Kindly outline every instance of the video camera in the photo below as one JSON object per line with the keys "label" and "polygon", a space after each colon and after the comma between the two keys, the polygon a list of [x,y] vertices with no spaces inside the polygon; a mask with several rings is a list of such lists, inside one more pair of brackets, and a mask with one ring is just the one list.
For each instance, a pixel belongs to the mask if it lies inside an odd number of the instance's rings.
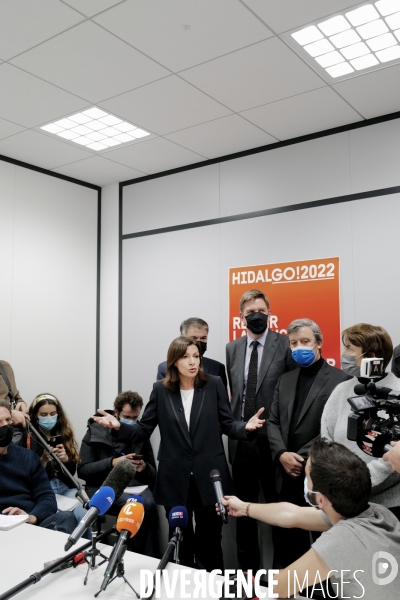
{"label": "video camera", "polygon": [[378,458],[391,449],[390,442],[400,440],[400,394],[389,388],[377,385],[373,380],[380,379],[384,376],[383,365],[383,359],[377,358],[363,359],[361,363],[360,376],[365,379],[365,383],[356,384],[354,389],[355,397],[347,398],[352,410],[348,418],[347,439],[355,441],[361,450],[372,457]]}

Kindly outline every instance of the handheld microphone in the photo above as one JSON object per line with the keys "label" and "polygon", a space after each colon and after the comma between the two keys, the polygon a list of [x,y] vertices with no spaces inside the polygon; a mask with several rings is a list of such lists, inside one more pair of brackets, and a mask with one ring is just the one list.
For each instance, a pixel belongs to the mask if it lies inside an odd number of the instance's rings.
{"label": "handheld microphone", "polygon": [[175,563],[179,563],[179,556],[180,544],[182,540],[182,530],[187,527],[188,517],[187,509],[183,506],[178,506],[171,509],[169,516],[169,524],[173,532],[173,536],[176,540],[176,544],[174,550],[174,557],[173,559]]}
{"label": "handheld microphone", "polygon": [[143,521],[144,515],[144,505],[136,502],[128,502],[121,509],[117,519],[116,526],[119,536],[115,544],[109,559],[100,591],[104,591],[115,573],[118,563],[120,563],[126,550],[128,540],[136,535]]}
{"label": "handheld microphone", "polygon": [[110,507],[114,501],[115,495],[114,490],[108,486],[104,486],[97,491],[89,501],[89,508],[86,514],[82,518],[80,522],[73,532],[70,534],[63,550],[67,551],[78,541],[88,528],[96,519],[98,516],[102,516]]}
{"label": "handheld microphone", "polygon": [[210,476],[211,482],[213,483],[214,489],[216,496],[217,502],[219,506],[219,510],[224,524],[228,524],[228,517],[226,509],[224,505],[220,501],[224,496],[222,488],[222,479],[219,471],[215,469],[211,471]]}

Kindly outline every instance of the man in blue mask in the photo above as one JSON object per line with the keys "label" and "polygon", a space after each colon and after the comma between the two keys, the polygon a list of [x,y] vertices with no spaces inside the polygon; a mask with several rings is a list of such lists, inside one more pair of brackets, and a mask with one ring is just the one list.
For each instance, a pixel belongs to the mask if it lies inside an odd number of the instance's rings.
{"label": "man in blue mask", "polygon": [[[305,506],[304,493],[304,470],[309,450],[314,440],[319,437],[321,416],[326,402],[332,392],[337,385],[350,377],[341,370],[331,366],[321,357],[323,338],[319,326],[313,320],[303,318],[293,321],[288,328],[288,337],[293,359],[298,363],[298,368],[282,375],[276,387],[267,428],[275,469],[277,490],[281,501],[287,501],[301,506]],[[274,567],[279,568],[289,559],[292,563],[310,548],[310,533],[300,529],[274,531]]]}

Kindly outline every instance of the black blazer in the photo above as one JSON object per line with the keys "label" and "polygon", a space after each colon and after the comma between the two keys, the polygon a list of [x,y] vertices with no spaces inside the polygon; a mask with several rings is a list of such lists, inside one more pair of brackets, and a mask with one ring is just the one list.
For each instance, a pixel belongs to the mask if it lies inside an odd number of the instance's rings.
{"label": "black blazer", "polygon": [[[274,388],[280,376],[287,371],[293,369],[297,366],[292,357],[287,338],[269,329],[266,339],[257,380],[256,399],[256,409],[265,408],[261,418],[268,419],[270,409],[273,399]],[[242,412],[242,404],[244,385],[244,374],[247,340],[247,336],[244,336],[226,345],[226,360],[228,377],[231,394],[232,411],[235,419],[240,420]],[[229,440],[229,459],[233,462],[237,446],[236,442]],[[267,440],[267,430],[265,424],[257,433],[258,438],[263,437]]]}
{"label": "black blazer", "polygon": [[294,431],[294,439],[291,447],[288,447],[288,439],[294,406],[297,382],[300,372],[300,367],[282,375],[275,389],[273,402],[267,424],[267,431],[273,459],[276,463],[276,477],[277,491],[281,490],[283,470],[278,460],[279,455],[284,451],[295,452],[306,459],[313,441],[320,436],[321,417],[326,402],[337,385],[350,378],[344,371],[331,366],[325,361],[317,374],[306,399]]}
{"label": "black blazer", "polygon": [[[202,360],[203,364],[203,369],[206,374],[222,377],[221,378],[226,390],[227,388],[227,380],[225,366],[221,363],[217,361],[203,356]],[[166,374],[166,360],[158,365],[156,380],[159,381],[165,378]]]}
{"label": "black blazer", "polygon": [[222,478],[222,486],[225,494],[234,494],[233,487],[221,437],[221,432],[236,439],[247,439],[245,423],[235,421],[232,414],[228,397],[220,378],[209,375],[208,380],[200,390],[195,388],[190,420],[190,433],[185,418],[180,392],[174,393],[168,390],[162,382],[156,382],[140,422],[134,428],[121,423],[120,438],[127,437],[134,444],[149,438],[158,424],[161,437],[159,453],[159,464],[155,492],[155,503],[167,506],[186,505],[192,472],[204,506],[212,506],[216,502],[213,485],[210,480],[210,472],[214,469],[219,470]]}

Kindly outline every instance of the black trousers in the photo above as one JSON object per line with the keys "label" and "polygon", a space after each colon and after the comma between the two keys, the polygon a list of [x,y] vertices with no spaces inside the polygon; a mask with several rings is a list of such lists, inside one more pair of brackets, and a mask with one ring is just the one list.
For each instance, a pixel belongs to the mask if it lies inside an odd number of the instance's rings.
{"label": "black trousers", "polygon": [[[180,564],[193,568],[205,569],[209,571],[216,569],[224,569],[222,549],[222,519],[217,514],[214,505],[210,506],[204,506],[201,500],[200,495],[193,476],[191,477],[188,496],[186,504],[188,515],[188,523],[186,528],[183,532],[183,540],[180,546]],[[166,516],[168,520],[170,511],[174,507],[165,507]],[[170,540],[173,533],[170,528],[169,535]],[[193,516],[195,520],[195,529],[193,525]]]}
{"label": "black trousers", "polygon": [[[276,501],[276,496],[274,472],[268,440],[259,436],[253,442],[239,441],[232,467],[233,480],[237,496],[243,501],[257,503],[260,490],[262,488],[266,502]],[[257,521],[253,519],[241,518],[236,520],[237,555],[240,568],[244,570],[252,569],[255,573],[260,567],[260,553],[259,549]]]}

